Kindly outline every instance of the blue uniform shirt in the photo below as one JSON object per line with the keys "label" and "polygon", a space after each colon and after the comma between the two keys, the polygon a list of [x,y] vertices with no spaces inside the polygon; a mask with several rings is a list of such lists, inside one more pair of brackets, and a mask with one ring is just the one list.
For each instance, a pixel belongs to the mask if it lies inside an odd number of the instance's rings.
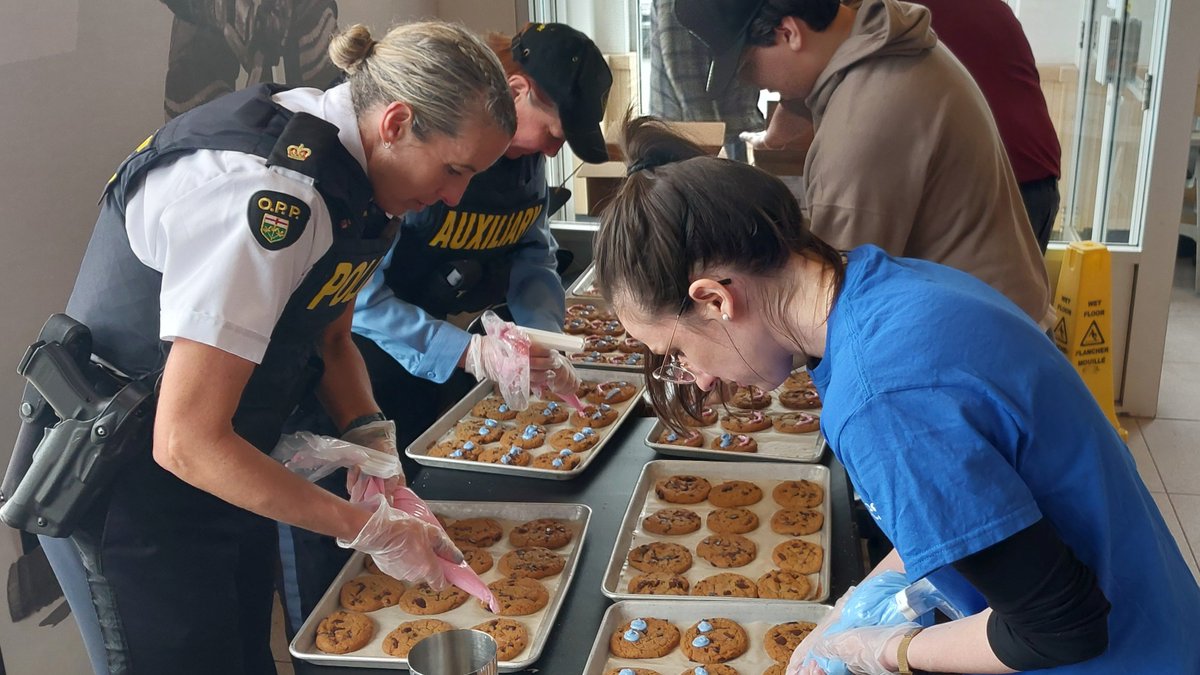
{"label": "blue uniform shirt", "polygon": [[862,246],[850,252],[846,278],[828,321],[826,354],[812,375],[823,400],[822,430],[872,515],[899,551],[911,580],[929,576],[962,610],[972,613],[983,609],[982,598],[949,565],[1016,533],[1045,517],[1079,558],[1094,571],[1111,605],[1108,651],[1099,658],[1051,671],[1055,673],[1200,673],[1200,653],[1194,635],[1200,623],[1200,591],[1156,505],[1138,475],[1130,453],[1068,361],[1034,323],[1004,296],[967,274],[929,262],[890,257],[875,246]]}
{"label": "blue uniform shirt", "polygon": [[[551,232],[544,206],[547,199],[544,156],[510,160],[502,159],[472,180],[459,208],[483,200],[494,210],[516,209],[528,205],[532,192],[537,215],[504,258],[510,266],[507,290],[504,297],[517,325],[561,332],[566,294],[556,268],[557,243]],[[398,297],[386,280],[398,249],[407,246],[426,248],[428,242],[418,238],[437,232],[443,213],[431,207],[420,213],[407,214],[396,243],[366,286],[359,292],[351,329],[376,343],[413,375],[441,383],[452,374],[470,339],[467,332]]]}

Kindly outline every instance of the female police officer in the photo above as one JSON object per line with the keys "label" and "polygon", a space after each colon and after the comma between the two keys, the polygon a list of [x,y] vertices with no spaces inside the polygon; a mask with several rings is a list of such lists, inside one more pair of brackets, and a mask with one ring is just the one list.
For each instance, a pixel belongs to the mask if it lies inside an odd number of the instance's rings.
{"label": "female police officer", "polygon": [[[111,181],[67,311],[93,330],[96,354],[135,378],[162,369],[153,439],[145,438],[145,452],[120,471],[95,522],[80,527],[70,540],[86,571],[94,612],[81,605],[79,616],[98,616],[109,668],[113,673],[274,673],[268,641],[277,519],[337,537],[341,543],[373,554],[380,567],[395,577],[438,581],[436,555],[453,560],[459,555],[443,534],[380,502],[372,515],[291,474],[267,456],[298,399],[314,388],[340,428],[378,415],[362,362],[348,334],[353,300],[395,238],[390,215],[460,196],[471,176],[491,164],[509,144],[516,118],[501,67],[484,44],[461,29],[440,22],[398,26],[378,42],[360,25],[335,38],[329,53],[350,81],[326,92],[263,85],[227,96],[182,115],[155,133],[125,161]],[[386,434],[375,433],[373,446],[396,451]],[[55,566],[70,588],[69,564]]]}
{"label": "female police officer", "polygon": [[926,261],[893,258],[869,244],[842,255],[808,232],[794,198],[779,180],[751,166],[708,157],[657,126],[640,121],[627,131],[632,172],[603,216],[596,242],[596,278],[627,330],[660,356],[648,382],[658,411],[679,426],[682,412],[667,399],[667,381],[693,405],[718,379],[771,389],[785,381],[795,355],[807,357],[824,406],[820,428],[882,529],[897,548],[879,569],[901,569],[912,580],[928,577],[968,617],[922,630],[914,624],[863,628],[809,636],[787,672],[798,672],[807,653],[843,662],[855,673],[931,672],[998,673],[1028,670],[1061,673],[1200,673],[1193,627],[1200,621],[1200,592],[1126,448],[1066,359],[1017,305],[969,275]]}
{"label": "female police officer", "polygon": [[[480,310],[505,300],[516,324],[561,332],[564,310],[564,291],[556,269],[556,244],[547,220],[546,156],[555,157],[565,140],[579,158],[590,163],[608,160],[600,125],[612,75],[598,48],[586,35],[560,23],[531,24],[514,37],[492,34],[487,40],[503,64],[517,111],[517,131],[503,158],[472,180],[461,200],[444,200],[405,218],[398,243],[359,297],[352,328],[369,370],[378,403],[388,416],[412,421],[406,426],[414,434],[423,430],[436,415],[436,392],[414,397],[414,391],[429,391],[429,382],[444,383],[459,365],[469,366],[471,350],[479,350],[487,337],[473,337],[444,320],[447,315]],[[532,380],[537,381],[550,363],[544,352],[533,362]],[[479,378],[493,375],[489,372],[473,372]]]}

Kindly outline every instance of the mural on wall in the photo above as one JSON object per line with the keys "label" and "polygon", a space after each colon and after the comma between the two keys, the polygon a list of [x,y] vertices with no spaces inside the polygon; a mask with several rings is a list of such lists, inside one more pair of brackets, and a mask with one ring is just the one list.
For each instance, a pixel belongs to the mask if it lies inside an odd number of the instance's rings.
{"label": "mural on wall", "polygon": [[337,0],[160,0],[174,13],[165,86],[164,111],[168,120],[190,109],[247,85],[275,81],[294,86],[328,87],[341,73],[328,59],[327,48],[337,28]]}

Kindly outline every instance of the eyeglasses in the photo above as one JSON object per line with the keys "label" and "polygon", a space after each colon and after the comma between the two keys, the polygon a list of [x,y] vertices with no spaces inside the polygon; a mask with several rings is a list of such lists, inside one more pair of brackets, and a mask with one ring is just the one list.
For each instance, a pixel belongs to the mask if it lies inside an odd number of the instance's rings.
{"label": "eyeglasses", "polygon": [[[685,366],[678,352],[672,351],[673,340],[683,313],[693,301],[687,295],[681,303],[669,340],[664,356],[664,361],[652,372],[652,376],[657,380],[673,384],[693,384],[696,380],[696,375]],[[732,283],[732,279],[727,278],[717,281],[721,285],[726,286]]]}

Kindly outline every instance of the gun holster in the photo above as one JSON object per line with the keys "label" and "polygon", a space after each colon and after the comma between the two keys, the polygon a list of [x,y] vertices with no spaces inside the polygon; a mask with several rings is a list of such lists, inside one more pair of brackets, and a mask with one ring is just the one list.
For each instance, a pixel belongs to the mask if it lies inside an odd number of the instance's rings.
{"label": "gun holster", "polygon": [[18,443],[0,491],[0,521],[31,533],[59,537],[67,537],[110,485],[117,470],[146,446],[152,432],[156,398],[153,378],[126,379],[91,361],[91,335],[87,328],[64,314],[55,314],[47,321],[38,340],[26,350],[17,371],[29,381],[20,411],[24,425],[46,429],[39,442]]}

